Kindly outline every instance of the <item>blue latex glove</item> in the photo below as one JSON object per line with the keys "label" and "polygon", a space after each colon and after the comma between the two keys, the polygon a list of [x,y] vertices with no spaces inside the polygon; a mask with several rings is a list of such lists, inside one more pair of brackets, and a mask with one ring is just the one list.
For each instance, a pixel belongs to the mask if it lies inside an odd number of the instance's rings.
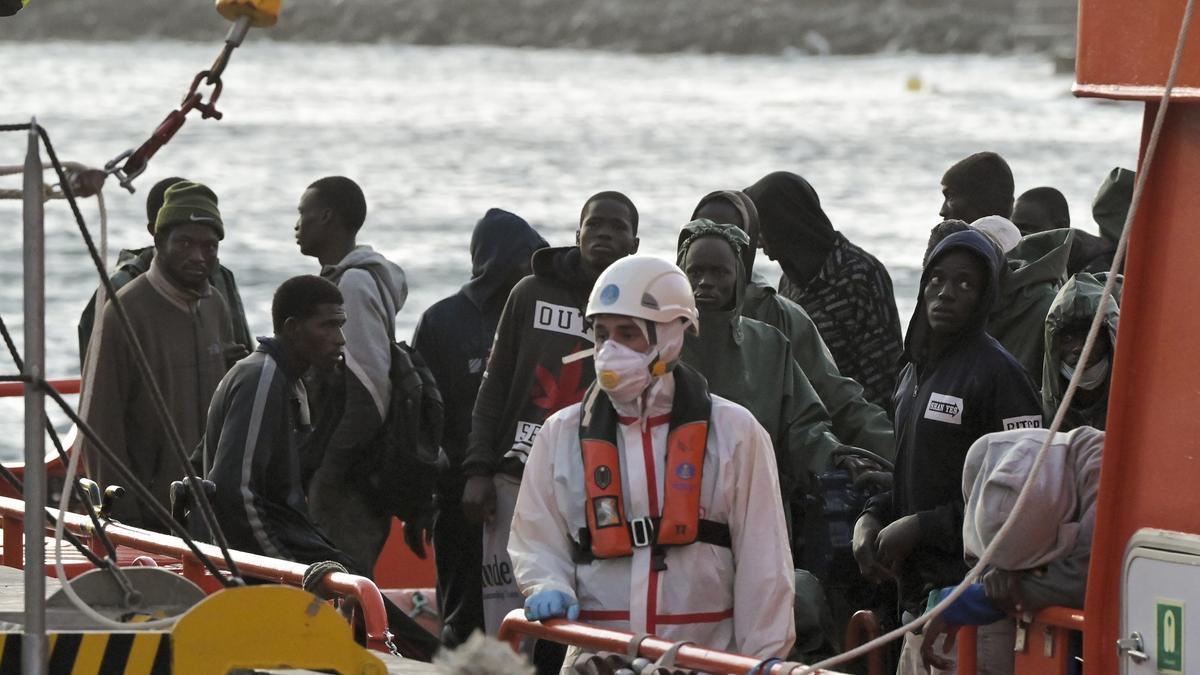
{"label": "blue latex glove", "polygon": [[[960,625],[986,625],[1007,617],[1004,612],[995,607],[987,597],[982,583],[972,583],[958,599],[944,610],[941,617],[945,622]],[[950,594],[952,587],[947,587],[934,592],[939,602]]]}
{"label": "blue latex glove", "polygon": [[527,619],[535,621],[544,621],[551,618],[564,617],[573,621],[579,619],[580,607],[576,599],[562,591],[552,590],[542,590],[525,599],[524,610]]}

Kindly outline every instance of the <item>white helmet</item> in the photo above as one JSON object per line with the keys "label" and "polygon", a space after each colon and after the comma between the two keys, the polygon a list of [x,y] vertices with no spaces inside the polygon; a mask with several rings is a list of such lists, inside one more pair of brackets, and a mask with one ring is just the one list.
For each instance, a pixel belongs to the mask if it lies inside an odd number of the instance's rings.
{"label": "white helmet", "polygon": [[682,318],[693,332],[698,332],[698,315],[691,285],[682,270],[672,262],[650,256],[627,256],[611,264],[598,278],[592,290],[586,309],[586,316],[590,318],[602,314],[624,315],[656,323],[668,323]]}

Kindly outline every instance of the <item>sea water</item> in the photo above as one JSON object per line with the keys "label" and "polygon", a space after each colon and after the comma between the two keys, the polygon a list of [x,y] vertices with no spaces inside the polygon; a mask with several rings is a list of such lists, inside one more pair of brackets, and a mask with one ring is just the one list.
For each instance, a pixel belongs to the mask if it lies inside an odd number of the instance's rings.
{"label": "sea water", "polygon": [[[1074,224],[1095,233],[1089,203],[1109,168],[1136,164],[1141,106],[1073,98],[1070,75],[1055,75],[1051,64],[1039,57],[879,55],[866,57],[642,55],[561,50],[271,43],[254,33],[228,66],[219,105],[224,120],[201,120],[197,112],[153,160],[131,196],[110,179],[105,189],[110,267],[119,248],[147,246],[145,194],[158,179],[175,174],[209,184],[218,195],[227,233],[219,255],[237,276],[253,333],[269,333],[271,293],[288,276],[318,271],[317,261],[299,254],[293,234],[298,198],[308,184],[324,175],[345,174],[363,185],[370,211],[360,237],[406,269],[411,294],[397,321],[398,338],[410,339],[420,312],[467,281],[470,269],[468,246],[474,222],[491,206],[505,208],[528,219],[552,245],[571,245],[585,197],[604,188],[626,192],[641,210],[641,252],[673,258],[675,236],[700,197],[713,189],[743,188],[774,169],[796,171],[811,180],[836,228],[884,262],[892,275],[902,322],[912,311],[928,231],[938,220],[940,176],[951,163],[980,149],[1000,152],[1012,165],[1018,192],[1040,185],[1056,186],[1068,197]],[[25,122],[33,115],[48,130],[61,159],[97,166],[145,140],[221,47],[211,44],[167,42],[0,44],[0,123]],[[52,200],[46,207],[47,370],[52,378],[78,374],[77,321],[97,281],[66,203]],[[0,313],[22,345],[21,203],[0,201]],[[0,400],[0,460],[21,456],[21,399]],[[23,163],[26,137],[0,133],[0,167]],[[95,237],[100,226],[95,199],[82,206]],[[0,177],[0,189],[20,188],[19,176]],[[0,374],[15,371],[6,353],[0,352]],[[779,268],[761,259],[761,270],[776,280]]]}

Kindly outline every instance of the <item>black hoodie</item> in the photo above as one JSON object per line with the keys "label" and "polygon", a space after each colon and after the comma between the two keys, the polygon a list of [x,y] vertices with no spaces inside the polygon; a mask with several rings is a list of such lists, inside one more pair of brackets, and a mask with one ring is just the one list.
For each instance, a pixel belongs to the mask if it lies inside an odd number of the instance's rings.
{"label": "black hoodie", "polygon": [[452,466],[460,465],[466,454],[473,407],[506,298],[501,295],[516,269],[528,261],[535,251],[549,245],[522,217],[493,207],[476,224],[471,241],[472,277],[459,292],[434,304],[422,314],[414,334],[413,345],[424,358],[437,382],[445,404],[443,449]]}
{"label": "black hoodie", "polygon": [[519,477],[534,439],[548,415],[579,401],[595,378],[592,359],[582,359],[563,365],[562,357],[593,347],[593,332],[584,315],[589,294],[595,281],[583,271],[579,247],[539,249],[532,257],[533,274],[521,280],[512,290],[501,314],[494,344],[474,408],[466,458],[462,468],[465,475],[490,475],[500,470]]}
{"label": "black hoodie", "polygon": [[[929,588],[957,583],[966,571],[962,550],[962,466],[971,443],[988,433],[1011,429],[1041,426],[1041,401],[1022,365],[985,331],[986,319],[998,295],[999,271],[1005,260],[996,246],[981,232],[971,230],[952,234],[936,246],[921,278],[917,305],[913,315],[905,345],[908,364],[903,369],[893,398],[897,447],[893,490],[873,498],[865,508],[884,524],[915,513],[922,529],[920,541],[903,565],[901,598],[908,606],[922,600]],[[931,333],[923,293],[935,262],[951,250],[967,250],[986,266],[986,283],[970,321],[952,344],[935,354],[931,352]]]}
{"label": "black hoodie", "polygon": [[799,175],[775,171],[745,190],[757,207],[765,247],[785,271],[778,288],[782,295],[802,306],[815,323],[842,374],[862,384],[865,399],[884,408],[893,389],[901,355],[901,335],[891,278],[886,269],[878,260],[834,230],[812,186]]}

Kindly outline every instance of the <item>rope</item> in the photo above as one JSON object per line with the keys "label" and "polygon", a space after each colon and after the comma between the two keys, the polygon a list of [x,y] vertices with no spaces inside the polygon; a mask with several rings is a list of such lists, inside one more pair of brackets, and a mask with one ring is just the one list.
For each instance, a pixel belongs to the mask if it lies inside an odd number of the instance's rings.
{"label": "rope", "polygon": [[[215,572],[215,565],[210,570],[225,585],[236,585],[242,583],[241,575],[229,549],[226,539],[199,479],[192,468],[178,430],[173,421],[160,388],[122,302],[118,298],[106,271],[105,261],[101,258],[85,222],[68,179],[45,129],[39,126],[37,130],[59,177],[61,186],[66,195],[80,232],[111,305],[118,316],[123,333],[136,357],[134,361],[141,377],[147,388],[154,408],[168,435],[168,444],[184,474],[200,508],[200,513],[221,552],[233,579],[228,579]],[[143,491],[159,512],[166,513],[148,491]],[[166,523],[174,523],[174,519],[167,514]],[[207,567],[212,565],[203,554],[199,554],[204,558]],[[191,539],[186,532],[180,536]]]}
{"label": "rope", "polygon": [[[44,185],[42,188],[42,201],[45,202],[54,199],[66,199],[64,193],[55,189],[54,186]],[[0,200],[20,200],[24,199],[24,191],[17,189],[0,189]]]}
{"label": "rope", "polygon": [[[42,201],[66,199],[66,195],[58,185],[44,185],[42,189]],[[24,196],[24,191],[20,189],[0,189],[0,200],[22,200]],[[0,165],[0,176],[22,174],[24,170],[24,165]],[[63,167],[72,172],[84,172],[90,168],[78,162],[62,162]],[[52,163],[46,162],[41,166],[45,170],[54,168]]]}
{"label": "rope", "polygon": [[[989,564],[994,552],[1008,535],[1030,498],[1029,487],[1045,462],[1053,438],[1060,428],[1078,387],[1084,369],[1076,368],[1046,437],[1038,453],[1010,514],[978,561],[955,589],[932,609],[913,621],[847,652],[805,668],[800,675],[846,663],[901,637],[907,632],[921,629],[960,597]],[[1186,43],[1195,6],[1196,0],[1188,0],[1182,21],[1173,58],[1159,107],[1156,113],[1143,164],[1137,175],[1131,204],[1096,314],[1093,319],[1080,358],[1080,363],[1087,363],[1099,333],[1108,304],[1111,300],[1118,272],[1123,264],[1132,227],[1155,155]]]}
{"label": "rope", "polygon": [[[99,613],[86,603],[76,592],[67,578],[62,559],[62,543],[65,530],[63,520],[59,519],[55,525],[55,570],[62,590],[72,604],[81,612],[102,626],[123,630],[130,629],[128,624],[113,620]],[[174,625],[179,617],[170,617],[165,619],[148,620],[137,625],[138,630],[167,628]],[[76,452],[71,457],[67,470],[66,481],[73,483],[76,477],[81,452]],[[60,513],[68,509],[68,494],[64,491],[60,497],[59,506]],[[133,596],[141,596],[131,585],[125,585],[126,601]]]}
{"label": "rope", "polygon": [[[19,165],[0,165],[0,176],[9,175],[23,174],[24,170],[24,164]],[[90,168],[78,162],[66,161],[61,163],[65,169],[77,172],[86,170]],[[42,167],[45,171],[55,168],[52,162],[43,162]]]}

